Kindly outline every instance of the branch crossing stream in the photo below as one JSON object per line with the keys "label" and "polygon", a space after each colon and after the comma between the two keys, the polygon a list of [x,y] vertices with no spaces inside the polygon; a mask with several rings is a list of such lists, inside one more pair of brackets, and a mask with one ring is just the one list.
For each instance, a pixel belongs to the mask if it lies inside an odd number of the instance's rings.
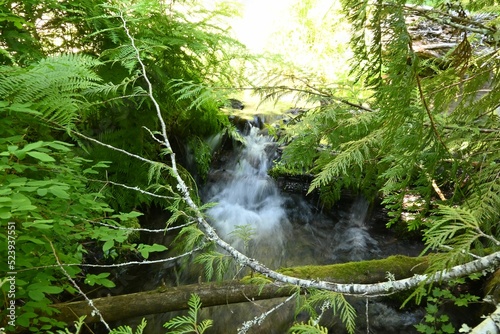
{"label": "branch crossing stream", "polygon": [[[282,192],[275,181],[268,175],[268,171],[277,155],[277,145],[271,138],[249,123],[244,134],[244,145],[233,151],[231,157],[226,157],[226,162],[212,172],[203,193],[204,201],[218,204],[207,211],[207,215],[220,236],[244,253],[274,269],[282,267],[313,264],[326,264],[380,258],[401,252],[401,245],[394,244],[388,247],[387,236],[371,236],[370,205],[363,197],[356,197],[341,207],[337,207],[334,215],[324,214],[301,195]],[[234,319],[250,320],[249,314],[259,315],[265,309],[252,302],[244,305],[220,307],[210,313],[211,318],[223,323],[219,329],[229,333],[234,332],[241,323],[233,324]],[[384,333],[398,333],[402,328],[406,328],[405,332],[412,332],[412,325],[416,320],[412,314],[401,314],[383,304],[373,303],[372,309],[375,322],[385,322],[388,326],[380,325]],[[270,326],[265,329],[265,333],[281,333],[286,327],[285,323],[294,316],[285,310],[271,316]],[[272,301],[266,301],[259,304],[273,305]],[[282,322],[284,327],[276,326]],[[360,308],[364,307],[364,299]],[[263,332],[261,327],[257,332]]]}
{"label": "branch crossing stream", "polygon": [[[319,265],[382,258],[395,254],[417,255],[420,248],[397,240],[388,233],[384,223],[379,221],[368,202],[364,198],[353,196],[342,200],[332,210],[322,212],[316,201],[308,198],[302,194],[283,191],[279,184],[267,174],[275,159],[279,157],[277,144],[259,128],[252,126],[249,121],[242,134],[245,143],[234,142],[230,149],[219,149],[218,160],[214,165],[201,192],[204,203],[217,203],[206,212],[212,225],[221,237],[248,256],[254,258],[273,269],[305,265]],[[208,333],[235,333],[244,321],[248,321],[279,304],[281,300],[267,300],[206,308],[201,310],[200,319],[211,319],[215,322]],[[383,303],[369,301],[370,333],[416,333],[412,325],[418,322],[415,314],[400,311]],[[285,306],[268,316],[261,326],[254,327],[249,333],[285,333],[294,320],[295,301],[291,301]],[[171,313],[149,317],[146,333],[164,332],[161,325],[177,314]],[[366,333],[365,310],[365,299],[353,300],[353,305],[357,308],[360,331]],[[187,284],[195,282],[201,272],[193,267],[194,272],[187,281],[182,274],[177,280],[177,284]],[[249,273],[246,269],[236,268],[227,275],[227,279],[237,278]],[[335,333],[345,333],[343,325],[330,318],[329,322],[335,329]],[[163,278],[170,267],[155,272],[156,282]],[[295,320],[308,322],[306,318],[300,316]],[[222,136],[217,136],[218,141],[222,141]]]}

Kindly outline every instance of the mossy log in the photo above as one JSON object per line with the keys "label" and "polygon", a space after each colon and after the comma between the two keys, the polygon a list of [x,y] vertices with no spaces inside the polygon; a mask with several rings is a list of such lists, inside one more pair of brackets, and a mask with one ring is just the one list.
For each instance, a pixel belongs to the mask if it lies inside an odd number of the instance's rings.
{"label": "mossy log", "polygon": [[[151,291],[92,299],[93,304],[100,312],[105,320],[109,322],[135,317],[186,309],[188,308],[187,302],[193,292],[199,296],[204,307],[290,296],[297,291],[296,287],[286,286],[280,283],[256,284],[248,284],[243,280],[217,283],[209,283],[188,285],[176,287],[165,287]],[[280,270],[283,274],[305,279],[318,279],[338,283],[364,283],[368,284],[386,281],[389,274],[396,279],[406,278],[414,275],[423,273],[427,267],[427,261],[425,257],[416,258],[397,255],[385,259],[318,266],[307,266],[287,268]],[[87,323],[98,322],[99,318],[93,311],[86,300],[52,305],[62,312],[56,318],[67,323],[77,320],[81,316],[85,315]]]}

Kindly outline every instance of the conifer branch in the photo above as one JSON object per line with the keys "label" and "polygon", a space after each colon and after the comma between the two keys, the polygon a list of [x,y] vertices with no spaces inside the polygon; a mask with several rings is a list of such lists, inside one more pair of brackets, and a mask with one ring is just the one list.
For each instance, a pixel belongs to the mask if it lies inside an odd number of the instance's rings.
{"label": "conifer branch", "polygon": [[[447,25],[459,29],[463,31],[468,31],[481,34],[488,35],[492,35],[496,33],[496,29],[486,26],[480,23],[467,18],[440,11],[434,8],[415,5],[407,4],[402,7],[407,10],[415,12],[432,21],[434,21],[440,24]],[[432,14],[438,14],[439,17],[432,16]],[[445,19],[441,18],[443,17],[448,17]]]}

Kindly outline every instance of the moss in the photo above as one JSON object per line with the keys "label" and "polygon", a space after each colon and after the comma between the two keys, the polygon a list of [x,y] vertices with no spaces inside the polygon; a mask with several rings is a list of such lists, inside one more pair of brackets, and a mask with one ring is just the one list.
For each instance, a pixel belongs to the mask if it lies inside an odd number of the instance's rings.
{"label": "moss", "polygon": [[500,302],[500,269],[498,269],[491,277],[487,282],[485,288],[485,295],[491,295],[496,304]]}
{"label": "moss", "polygon": [[277,163],[268,171],[268,175],[274,179],[277,179],[281,177],[287,178],[290,177],[307,177],[307,173],[306,175],[303,171],[298,171],[298,170],[287,167],[285,164],[281,163]]}
{"label": "moss", "polygon": [[282,274],[305,279],[317,279],[340,283],[374,283],[388,280],[387,275],[389,274],[394,275],[394,279],[400,279],[410,277],[416,274],[422,274],[428,266],[426,257],[411,257],[400,255],[396,255],[384,259],[363,261],[319,266],[305,266],[279,269]]}

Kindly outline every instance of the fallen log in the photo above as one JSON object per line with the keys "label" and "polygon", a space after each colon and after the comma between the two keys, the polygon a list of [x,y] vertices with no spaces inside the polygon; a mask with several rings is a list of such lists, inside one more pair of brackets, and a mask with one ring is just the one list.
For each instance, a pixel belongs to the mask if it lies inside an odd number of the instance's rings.
{"label": "fallen log", "polygon": [[[187,302],[193,293],[198,295],[204,307],[276,298],[289,296],[297,291],[296,287],[274,282],[262,285],[247,283],[243,280],[217,283],[207,283],[187,285],[176,287],[163,287],[156,290],[123,295],[98,298],[92,300],[94,306],[99,310],[105,321],[110,322],[135,317],[187,309]],[[319,279],[337,283],[363,283],[367,284],[387,281],[391,279],[400,279],[423,273],[428,265],[425,257],[416,258],[398,255],[379,260],[364,261],[318,266],[309,266],[286,268],[279,270],[285,274],[304,279]],[[91,323],[100,321],[98,316],[93,313],[93,309],[86,300],[52,305],[60,311],[57,319],[69,323],[76,320],[81,316],[86,315],[85,322]]]}

